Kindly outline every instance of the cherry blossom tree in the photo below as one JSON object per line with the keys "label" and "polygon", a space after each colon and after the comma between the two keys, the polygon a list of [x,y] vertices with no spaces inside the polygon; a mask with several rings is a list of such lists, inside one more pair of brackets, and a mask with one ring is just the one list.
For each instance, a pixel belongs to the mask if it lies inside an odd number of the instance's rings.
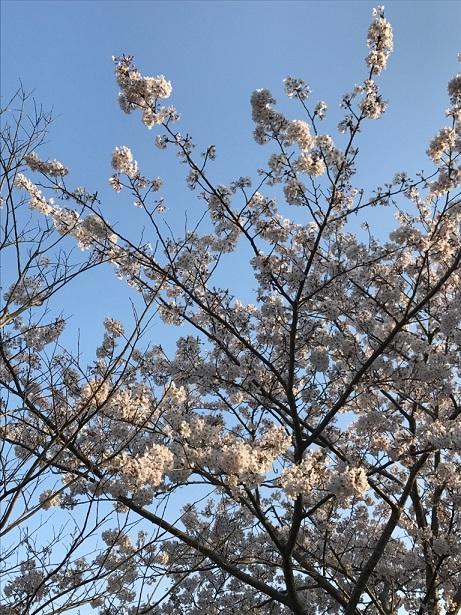
{"label": "cherry blossom tree", "polygon": [[[392,30],[382,7],[376,8],[368,31],[365,79],[341,100],[343,114],[336,141],[325,131],[327,104],[310,102],[310,90],[303,80],[288,76],[283,87],[303,119],[287,119],[268,90],[256,90],[251,97],[255,140],[271,152],[255,179],[240,177],[225,186],[215,182],[210,169],[217,150],[211,145],[198,155],[191,136],[177,131],[178,112],[163,102],[172,95],[172,85],[164,76],[144,77],[130,55],[114,58],[120,105],[125,113],[139,113],[160,150],[174,150],[204,211],[200,221],[178,234],[169,223],[159,179],[145,176],[127,145],[114,147],[110,183],[118,199],[135,200],[149,230],[138,240],[112,222],[97,193],[67,186],[67,169],[61,162],[42,160],[37,152],[49,118],[41,114],[29,119],[20,114],[2,136],[2,170],[7,193],[2,213],[1,248],[13,272],[1,310],[2,462],[2,615],[96,612],[101,615],[298,614],[457,615],[461,610],[461,234],[460,169],[461,74],[449,81],[446,124],[427,146],[432,168],[412,178],[402,172],[370,193],[356,184],[360,133],[387,110],[377,82],[393,49]],[[104,262],[140,299],[131,330],[108,316],[104,336],[89,362],[62,342],[64,318],[49,320],[63,285]],[[235,295],[227,272],[241,252],[249,253],[248,272],[255,288],[251,302]],[[149,324],[160,320],[176,334],[176,350],[169,354],[155,339]],[[375,213],[396,217],[396,228],[384,239],[372,224]],[[366,220],[359,231],[352,231],[356,219]]]}

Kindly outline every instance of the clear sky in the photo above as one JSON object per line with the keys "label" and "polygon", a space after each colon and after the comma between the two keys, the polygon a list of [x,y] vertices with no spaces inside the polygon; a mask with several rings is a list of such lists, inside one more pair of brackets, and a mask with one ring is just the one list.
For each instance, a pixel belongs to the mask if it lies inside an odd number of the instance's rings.
{"label": "clear sky", "polygon": [[[22,83],[46,109],[53,108],[56,120],[42,155],[60,160],[71,169],[70,185],[83,185],[103,197],[103,208],[111,219],[128,228],[136,214],[128,194],[117,195],[108,188],[111,152],[116,145],[130,145],[145,174],[164,177],[168,208],[178,220],[185,209],[198,212],[197,196],[185,187],[183,170],[170,155],[153,148],[154,131],[149,132],[141,125],[139,115],[125,116],[118,107],[111,55],[133,54],[143,74],[165,74],[175,87],[171,101],[181,112],[180,130],[191,134],[201,149],[212,143],[217,146],[218,159],[212,168],[216,183],[225,183],[241,175],[255,176],[255,170],[266,161],[270,150],[253,143],[249,98],[252,91],[259,87],[269,87],[291,118],[301,117],[299,107],[284,99],[282,81],[288,74],[305,79],[312,86],[314,100],[326,100],[330,110],[324,129],[335,137],[340,96],[365,77],[366,33],[374,2],[362,1],[327,2],[206,1],[170,2],[136,1],[4,0],[1,4],[1,92],[4,100]],[[444,122],[447,80],[460,69],[456,57],[461,45],[461,2],[437,1],[419,2],[403,1],[386,3],[386,14],[394,28],[395,50],[380,80],[384,97],[390,100],[389,110],[380,121],[369,122],[360,140],[363,153],[360,164],[362,181],[371,186],[381,184],[403,169],[411,174],[430,166],[424,152],[431,137]],[[118,316],[117,310],[126,308],[126,287],[105,272],[104,292],[91,293],[88,286],[74,286],[66,292],[80,323],[101,322],[105,315]],[[101,288],[100,273],[86,279]]]}

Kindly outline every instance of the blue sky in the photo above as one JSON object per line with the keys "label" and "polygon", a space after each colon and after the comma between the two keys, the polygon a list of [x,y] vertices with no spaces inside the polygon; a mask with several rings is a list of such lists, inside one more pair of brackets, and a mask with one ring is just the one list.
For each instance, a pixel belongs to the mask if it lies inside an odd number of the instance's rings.
{"label": "blue sky", "polygon": [[[188,2],[35,0],[4,0],[1,4],[1,97],[8,98],[21,82],[47,110],[52,108],[56,119],[41,156],[61,159],[72,171],[69,185],[83,185],[103,197],[103,210],[124,229],[128,229],[137,215],[127,194],[117,195],[108,188],[111,152],[116,145],[129,144],[146,175],[163,176],[170,215],[180,221],[186,209],[192,217],[200,211],[195,194],[185,187],[183,170],[173,156],[153,148],[154,131],[148,132],[141,124],[137,115],[127,116],[118,108],[111,56],[123,53],[135,54],[136,63],[144,74],[165,74],[174,87],[171,103],[178,107],[182,117],[179,130],[191,133],[200,151],[213,142],[217,147],[218,158],[213,167],[213,180],[223,184],[241,175],[255,176],[255,170],[266,161],[271,151],[253,142],[249,98],[253,89],[268,86],[291,118],[302,117],[298,107],[284,99],[282,81],[288,74],[303,78],[312,86],[312,101],[323,99],[330,105],[325,131],[336,136],[340,96],[365,77],[366,34],[374,2],[362,1],[271,2],[261,1]],[[457,57],[461,24],[461,3],[438,0],[431,2],[386,2],[386,13],[394,28],[395,50],[380,80],[384,97],[390,100],[389,110],[378,122],[369,122],[359,141],[362,148],[360,180],[373,187],[392,178],[395,172],[405,170],[411,174],[430,166],[424,152],[431,137],[444,123],[444,109],[448,106],[446,83],[459,68]],[[106,271],[89,275],[84,284],[70,287],[63,298],[65,312],[75,314],[73,325],[98,330],[105,315],[123,316],[128,308],[126,287]],[[380,220],[379,225],[389,226],[393,221]],[[105,292],[92,293],[90,286],[96,287]]]}

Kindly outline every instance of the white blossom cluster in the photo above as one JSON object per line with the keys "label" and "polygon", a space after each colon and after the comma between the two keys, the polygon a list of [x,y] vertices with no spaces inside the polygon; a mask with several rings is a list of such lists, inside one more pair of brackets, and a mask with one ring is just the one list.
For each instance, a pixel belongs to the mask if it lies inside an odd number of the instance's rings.
{"label": "white blossom cluster", "polygon": [[52,200],[46,200],[35,184],[22,174],[17,174],[14,183],[15,187],[22,189],[28,192],[30,197],[29,206],[34,210],[51,218],[57,231],[62,235],[69,235],[74,237],[77,241],[79,247],[83,250],[93,247],[97,247],[103,244],[114,244],[117,240],[116,236],[102,217],[98,214],[94,213],[83,217],[75,210],[55,207]]}
{"label": "white blossom cluster", "polygon": [[286,95],[290,98],[298,98],[301,100],[306,100],[310,93],[310,89],[308,85],[301,79],[289,76],[284,79],[284,86]]}
{"label": "white blossom cluster", "polygon": [[25,161],[29,168],[33,171],[37,171],[42,173],[51,177],[61,177],[67,175],[69,171],[62,163],[56,160],[43,161],[39,159],[37,154],[34,152],[25,156]]}
{"label": "white blossom cluster", "polygon": [[124,112],[129,113],[136,109],[141,109],[143,118],[143,122],[149,129],[157,124],[161,124],[166,121],[178,119],[174,108],[159,105],[160,100],[169,98],[172,92],[171,82],[162,75],[154,77],[144,77],[132,63],[133,58],[129,56],[114,58],[117,82],[120,88],[119,99],[120,106]]}
{"label": "white blossom cluster", "polygon": [[329,358],[328,353],[326,349],[317,348],[311,351],[310,356],[310,360],[312,367],[315,371],[322,372],[327,371],[329,364]]}
{"label": "white blossom cluster", "polygon": [[447,111],[447,116],[452,117],[452,126],[442,128],[436,136],[432,140],[427,151],[428,155],[437,166],[439,170],[437,179],[430,184],[431,194],[435,197],[443,195],[447,193],[461,184],[461,167],[459,163],[459,156],[461,149],[461,139],[460,135],[461,117],[461,75],[457,74],[450,81],[448,85],[448,90],[451,106]]}
{"label": "white blossom cluster", "polygon": [[[62,319],[56,319],[55,321],[47,325],[42,325],[31,329],[31,328],[25,325],[21,327],[24,339],[29,347],[35,351],[38,352],[42,351],[46,346],[59,338],[65,327],[65,321]],[[32,293],[32,289],[30,285],[26,285],[28,296],[28,300],[26,297],[18,295],[17,288],[13,289],[13,297],[10,297],[19,305],[27,304],[34,295],[37,289]]]}
{"label": "white blossom cluster", "polygon": [[338,499],[343,500],[352,497],[362,497],[369,488],[369,485],[366,472],[363,468],[342,468],[329,477],[327,489],[333,493]]}
{"label": "white blossom cluster", "polygon": [[41,494],[39,498],[40,503],[45,511],[46,510],[54,506],[59,506],[61,499],[58,494],[51,490],[47,490]]}
{"label": "white blossom cluster", "polygon": [[311,135],[309,126],[305,121],[299,120],[294,120],[287,123],[284,132],[284,141],[286,145],[291,145],[295,144],[302,150],[307,151],[313,147],[314,139]]}
{"label": "white blossom cluster", "polygon": [[218,457],[215,462],[220,471],[225,472],[229,477],[230,484],[237,483],[252,485],[261,483],[277,458],[288,449],[291,443],[291,438],[285,433],[283,429],[274,427],[252,445],[248,443],[236,442],[221,445],[218,449]]}
{"label": "white blossom cluster", "polygon": [[322,119],[321,120],[325,118],[328,107],[325,101],[319,101],[316,105],[314,111],[314,115],[320,119]]}
{"label": "white blossom cluster", "polygon": [[43,196],[41,192],[34,183],[21,173],[18,173],[15,178],[14,183],[15,187],[26,190],[30,196],[30,200],[29,204],[31,208],[36,210],[44,214],[49,214],[54,210],[51,204]]}
{"label": "white blossom cluster", "polygon": [[456,131],[452,128],[442,128],[437,135],[433,138],[427,151],[428,156],[435,162],[439,162],[443,155],[444,154],[449,155],[451,150],[456,146]]}
{"label": "white blossom cluster", "polygon": [[459,420],[453,421],[453,420],[444,422],[439,420],[435,420],[428,425],[421,435],[421,439],[426,442],[428,445],[436,447],[438,449],[450,449],[457,452],[461,452],[461,423]]}
{"label": "white blossom cluster", "polygon": [[325,468],[324,461],[320,455],[314,453],[304,457],[301,463],[292,465],[285,468],[279,482],[289,498],[294,499],[303,494],[307,495],[316,488],[318,488],[321,479],[325,473]]}
{"label": "white blossom cluster", "polygon": [[137,163],[133,160],[133,156],[131,150],[126,146],[122,146],[120,147],[116,147],[112,155],[112,166],[116,172],[124,174],[131,178],[134,178],[138,172],[137,167]]}
{"label": "white blossom cluster", "polygon": [[367,44],[370,50],[366,60],[373,73],[377,75],[381,73],[386,67],[389,55],[393,50],[393,34],[391,25],[384,16],[384,7],[380,6],[373,10],[374,19],[370,25],[368,32]]}
{"label": "white blossom cluster", "polygon": [[270,133],[278,133],[285,125],[286,121],[283,115],[272,107],[276,102],[269,90],[265,89],[259,89],[254,91],[251,97],[252,118],[256,125],[254,132],[255,141],[260,144],[268,142]]}
{"label": "white blossom cluster", "polygon": [[[4,296],[5,301],[19,305],[41,305],[43,299],[42,298],[43,285],[41,281],[31,276],[27,276],[12,284]],[[41,337],[39,333],[34,331],[30,333],[30,337],[37,339]]]}
{"label": "white blossom cluster", "polygon": [[351,497],[362,498],[369,488],[366,472],[363,467],[347,467],[340,465],[334,469],[327,467],[323,454],[317,452],[303,457],[301,462],[285,468],[279,482],[289,498],[294,499],[301,495],[310,499],[314,491],[319,490],[333,494],[342,505]]}
{"label": "white blossom cluster", "polygon": [[375,81],[366,79],[363,90],[364,94],[363,99],[358,103],[365,117],[372,119],[380,119],[386,108],[386,102],[384,101],[379,93],[378,87]]}
{"label": "white blossom cluster", "polygon": [[316,153],[312,154],[302,153],[297,160],[295,164],[296,170],[306,173],[312,176],[319,176],[323,174],[326,170],[326,166],[324,161],[320,155]]}
{"label": "white blossom cluster", "polygon": [[110,318],[106,318],[104,322],[104,326],[109,334],[114,337],[119,337],[124,335],[124,328],[122,323],[114,319]]}
{"label": "white blossom cluster", "polygon": [[46,574],[41,570],[37,568],[36,562],[31,558],[20,563],[20,573],[13,582],[6,584],[2,589],[6,598],[15,597],[18,602],[26,596],[31,596],[34,601],[40,600],[46,592],[43,582]]}
{"label": "white blossom cluster", "polygon": [[[167,447],[159,444],[155,444],[142,454],[133,456],[123,451],[108,466],[111,472],[115,472],[115,477],[109,482],[107,487],[108,491],[114,495],[121,494],[133,493],[134,497],[141,492],[153,488],[159,487],[163,480],[166,471],[170,468],[173,461],[173,454]],[[150,496],[146,501],[149,502]]]}
{"label": "white blossom cluster", "polygon": [[448,92],[451,104],[453,105],[454,110],[459,112],[461,105],[461,73],[458,73],[449,81],[448,86]]}

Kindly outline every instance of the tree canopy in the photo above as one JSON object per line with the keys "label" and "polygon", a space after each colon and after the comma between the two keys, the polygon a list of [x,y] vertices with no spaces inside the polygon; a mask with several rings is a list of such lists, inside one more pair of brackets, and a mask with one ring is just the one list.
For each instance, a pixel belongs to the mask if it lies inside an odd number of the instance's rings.
{"label": "tree canopy", "polygon": [[[265,167],[222,186],[213,179],[212,166],[219,149],[211,144],[198,153],[191,135],[178,131],[179,112],[167,103],[173,88],[165,76],[143,76],[130,55],[113,58],[121,110],[139,115],[160,150],[174,150],[203,211],[202,219],[178,232],[161,195],[162,179],[147,176],[128,146],[118,144],[112,155],[114,198],[131,200],[143,215],[144,227],[137,236],[112,221],[97,192],[85,187],[71,188],[67,166],[57,160],[42,160],[39,152],[52,118],[20,90],[2,110],[2,204],[0,234],[4,285],[0,315],[0,384],[2,388],[0,530],[3,563],[0,615],[42,615],[95,612],[101,615],[362,614],[457,615],[461,610],[461,232],[460,169],[461,73],[449,81],[445,125],[427,146],[431,169],[412,178],[401,172],[371,191],[356,183],[360,133],[387,110],[377,82],[393,49],[393,32],[382,7],[376,8],[368,31],[365,79],[341,99],[342,116],[335,140],[326,130],[328,111],[326,102],[311,103],[310,89],[302,79],[287,76],[283,87],[302,119],[288,119],[269,90],[259,89],[250,96],[255,140],[270,152]],[[67,320],[61,292],[95,268],[110,270],[139,297],[133,305],[133,327],[109,317],[90,361],[63,339]],[[171,354],[154,338],[156,322],[167,324],[177,346]],[[233,278],[247,275],[255,290],[251,302],[233,292]],[[378,209],[397,221],[387,238],[373,224]],[[242,269],[241,253],[248,254],[247,271]]]}

